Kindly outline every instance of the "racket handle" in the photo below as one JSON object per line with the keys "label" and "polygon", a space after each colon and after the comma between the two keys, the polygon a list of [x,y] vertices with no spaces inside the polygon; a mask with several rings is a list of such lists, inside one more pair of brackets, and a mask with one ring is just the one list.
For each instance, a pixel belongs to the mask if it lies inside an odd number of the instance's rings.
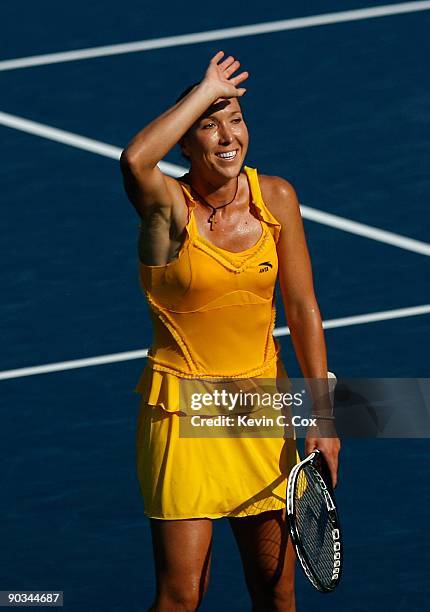
{"label": "racket handle", "polygon": [[332,407],[332,411],[333,411],[334,399],[334,393],[337,382],[337,378],[335,374],[332,372],[328,371],[327,373],[328,381],[329,392],[330,402]]}

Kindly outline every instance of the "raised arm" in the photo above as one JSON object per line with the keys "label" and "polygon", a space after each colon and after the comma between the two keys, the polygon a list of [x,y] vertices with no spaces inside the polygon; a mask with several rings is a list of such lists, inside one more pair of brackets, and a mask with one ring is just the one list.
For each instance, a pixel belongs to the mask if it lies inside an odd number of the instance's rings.
{"label": "raised arm", "polygon": [[154,120],[139,132],[122,152],[120,163],[127,195],[141,217],[146,216],[148,209],[155,207],[164,209],[167,215],[180,190],[177,181],[163,174],[157,165],[212,103],[219,98],[239,97],[247,90],[235,87],[249,76],[246,71],[234,77],[231,76],[239,67],[240,63],[230,56],[218,64],[225,52],[220,51],[211,60],[203,80],[196,86],[180,101]]}

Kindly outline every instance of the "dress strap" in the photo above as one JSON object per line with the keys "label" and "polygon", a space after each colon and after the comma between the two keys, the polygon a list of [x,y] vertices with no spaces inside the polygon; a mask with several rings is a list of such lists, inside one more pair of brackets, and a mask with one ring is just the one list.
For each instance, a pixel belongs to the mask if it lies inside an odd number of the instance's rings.
{"label": "dress strap", "polygon": [[187,197],[187,204],[189,208],[194,208],[196,204],[195,201],[195,200],[186,186],[182,182],[178,181],[184,192]]}
{"label": "dress strap", "polygon": [[261,191],[259,182],[257,169],[246,166],[243,166],[249,182],[251,192],[252,200],[258,215],[258,217],[268,225],[276,244],[277,243],[281,232],[281,225],[269,210],[264,202]]}
{"label": "dress strap", "polygon": [[186,229],[189,235],[193,232],[192,225],[193,227],[193,215],[192,213],[196,205],[196,202],[189,190],[182,182],[178,181],[184,193],[187,206],[188,210],[188,215],[187,220]]}
{"label": "dress strap", "polygon": [[[264,202],[261,191],[259,182],[257,169],[246,166],[243,167],[248,180],[250,188],[252,201],[258,216],[260,220],[264,221],[268,225],[276,244],[278,241],[281,229],[281,225],[269,210]],[[190,233],[193,217],[192,212],[196,205],[196,202],[190,191],[183,183],[179,181],[184,193],[188,209],[187,230]]]}

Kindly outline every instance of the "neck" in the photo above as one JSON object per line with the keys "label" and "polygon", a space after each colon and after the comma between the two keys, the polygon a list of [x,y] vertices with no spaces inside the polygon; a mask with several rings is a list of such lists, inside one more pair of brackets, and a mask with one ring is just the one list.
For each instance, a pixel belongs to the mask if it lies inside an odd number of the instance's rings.
{"label": "neck", "polygon": [[212,204],[216,206],[217,203],[223,203],[231,200],[234,196],[238,184],[239,176],[230,178],[226,177],[214,177],[206,178],[191,168],[188,174],[188,179],[192,187],[202,196]]}

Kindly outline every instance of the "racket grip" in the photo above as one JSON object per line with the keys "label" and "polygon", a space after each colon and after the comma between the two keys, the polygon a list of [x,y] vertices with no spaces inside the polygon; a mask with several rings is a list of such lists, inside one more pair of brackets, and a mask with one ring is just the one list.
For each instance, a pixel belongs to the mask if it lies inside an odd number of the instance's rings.
{"label": "racket grip", "polygon": [[333,413],[334,401],[334,393],[337,382],[337,378],[335,374],[332,372],[328,371],[327,374],[328,380],[329,394],[332,411]]}

